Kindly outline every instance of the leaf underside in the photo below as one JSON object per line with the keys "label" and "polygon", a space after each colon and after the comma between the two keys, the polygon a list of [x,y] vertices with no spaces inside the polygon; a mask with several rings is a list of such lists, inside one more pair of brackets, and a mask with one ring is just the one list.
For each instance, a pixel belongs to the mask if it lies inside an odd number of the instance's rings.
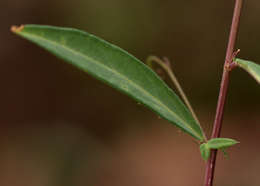
{"label": "leaf underside", "polygon": [[105,41],[95,36],[76,29],[55,27],[51,26],[26,25],[21,27],[13,27],[12,31],[21,36],[31,41],[80,69],[92,75],[96,78],[125,93],[136,100],[138,102],[142,103],[162,117],[176,125],[184,131],[199,140],[204,142],[203,132],[200,126],[192,116],[190,112],[180,99],[155,73],[136,58],[130,54],[116,46]]}
{"label": "leaf underside", "polygon": [[237,63],[237,65],[246,71],[260,84],[260,65],[253,62],[237,58],[235,59],[235,63]]}

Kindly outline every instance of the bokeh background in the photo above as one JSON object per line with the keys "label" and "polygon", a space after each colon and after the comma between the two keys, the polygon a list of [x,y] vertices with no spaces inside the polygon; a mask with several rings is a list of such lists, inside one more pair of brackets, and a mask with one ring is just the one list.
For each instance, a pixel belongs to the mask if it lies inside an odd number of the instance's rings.
{"label": "bokeh background", "polygon": [[[32,44],[12,34],[9,30],[11,26],[30,23],[72,27],[88,31],[125,49],[143,61],[150,55],[166,56],[171,60],[175,72],[202,122],[205,129],[209,134],[212,128],[225,53],[233,10],[234,0],[198,0],[194,1],[134,0],[14,0],[0,0],[0,110],[0,186],[7,186],[174,186],[200,186],[203,182],[205,163],[201,160],[198,147],[191,138],[131,99],[67,64]],[[260,186],[260,151],[259,147],[260,129],[260,102],[259,98],[260,86],[242,70],[236,69],[232,74],[223,126],[222,136],[237,139],[242,143],[230,149],[228,160],[220,152],[217,161],[215,186]],[[260,0],[245,1],[237,46],[241,50],[240,57],[260,62],[260,22]]]}

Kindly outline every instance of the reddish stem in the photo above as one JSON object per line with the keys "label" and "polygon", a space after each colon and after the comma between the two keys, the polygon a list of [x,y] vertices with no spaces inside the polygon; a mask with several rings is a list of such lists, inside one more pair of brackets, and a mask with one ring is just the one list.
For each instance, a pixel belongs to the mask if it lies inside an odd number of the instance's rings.
{"label": "reddish stem", "polygon": [[[229,67],[232,62],[233,58],[234,49],[238,30],[240,17],[241,13],[242,5],[243,0],[236,0],[235,6],[232,23],[229,39],[226,55],[221,85],[219,95],[214,124],[213,130],[211,138],[216,138],[220,137],[221,127],[222,127],[223,115],[226,98],[228,88],[230,68]],[[217,152],[217,150],[211,150],[211,155],[207,163],[206,168],[205,179],[204,186],[212,186],[213,184],[214,172],[216,160]]]}

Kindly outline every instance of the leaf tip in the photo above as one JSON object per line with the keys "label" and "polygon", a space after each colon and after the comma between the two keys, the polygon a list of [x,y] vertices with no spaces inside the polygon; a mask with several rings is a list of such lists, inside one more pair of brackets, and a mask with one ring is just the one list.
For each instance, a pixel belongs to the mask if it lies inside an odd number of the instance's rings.
{"label": "leaf tip", "polygon": [[16,33],[20,32],[24,29],[24,25],[20,25],[20,26],[13,25],[12,27],[11,25],[11,29],[10,27],[11,32]]}

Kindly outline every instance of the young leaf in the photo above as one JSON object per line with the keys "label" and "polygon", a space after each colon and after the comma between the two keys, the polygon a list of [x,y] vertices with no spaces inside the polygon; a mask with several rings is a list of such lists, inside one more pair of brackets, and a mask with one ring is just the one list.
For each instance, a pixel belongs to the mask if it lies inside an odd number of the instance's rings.
{"label": "young leaf", "polygon": [[209,148],[207,143],[204,143],[200,145],[200,150],[202,158],[206,161],[209,159],[210,155],[210,148]]}
{"label": "young leaf", "polygon": [[232,146],[240,142],[237,141],[232,139],[226,138],[212,138],[214,139],[210,139],[207,143],[209,148],[212,149],[224,149],[228,147]]}
{"label": "young leaf", "polygon": [[245,60],[237,58],[235,59],[235,63],[237,63],[237,65],[246,71],[260,84],[260,65],[257,64],[250,61]]}
{"label": "young leaf", "polygon": [[204,142],[203,132],[199,124],[195,121],[190,112],[175,93],[151,70],[136,58],[125,51],[97,37],[82,31],[74,29],[48,26],[29,25],[18,27],[12,27],[12,31],[44,48],[50,52],[63,59],[67,62],[88,73],[117,89],[127,94],[139,102],[142,103],[157,113],[162,117],[181,128],[181,129],[197,139]]}
{"label": "young leaf", "polygon": [[202,158],[207,161],[210,156],[211,149],[218,149],[222,150],[226,158],[227,156],[227,154],[225,150],[227,148],[240,142],[238,142],[232,139],[226,138],[215,138],[211,139],[206,143],[201,144],[200,146],[200,150]]}

